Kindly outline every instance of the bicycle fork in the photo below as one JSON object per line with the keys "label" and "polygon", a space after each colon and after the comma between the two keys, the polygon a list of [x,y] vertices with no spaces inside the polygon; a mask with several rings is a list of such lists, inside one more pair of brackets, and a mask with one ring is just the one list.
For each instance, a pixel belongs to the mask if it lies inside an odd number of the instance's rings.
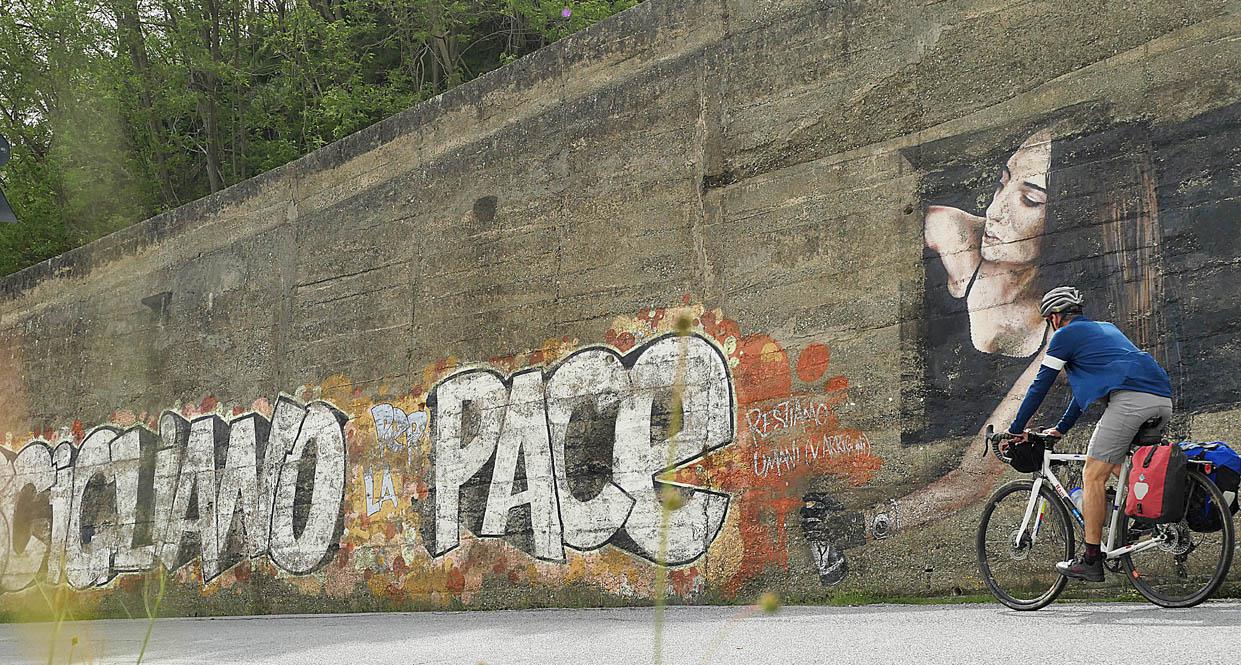
{"label": "bicycle fork", "polygon": [[[1039,531],[1044,520],[1047,507],[1047,500],[1041,496],[1041,489],[1044,478],[1040,475],[1034,480],[1029,501],[1026,508],[1021,526],[1017,533],[1019,540],[1015,545],[1019,547],[1021,534],[1026,534],[1030,526],[1030,519],[1034,516],[1033,530],[1029,531],[1031,547],[1037,542]],[[1037,516],[1034,515],[1037,504]]]}
{"label": "bicycle fork", "polygon": [[[1084,517],[1062,485],[1056,480],[1043,475],[1038,475],[1034,479],[1030,497],[1019,533],[1024,534],[1030,528],[1031,543],[1037,542],[1037,538],[1045,519],[1049,501],[1041,495],[1041,489],[1045,481],[1061,498],[1063,504],[1079,526],[1084,528]],[[1119,496],[1113,510],[1118,510]],[[1029,521],[1033,518],[1034,522],[1032,529]],[[1116,520],[1112,519],[1114,529]]]}

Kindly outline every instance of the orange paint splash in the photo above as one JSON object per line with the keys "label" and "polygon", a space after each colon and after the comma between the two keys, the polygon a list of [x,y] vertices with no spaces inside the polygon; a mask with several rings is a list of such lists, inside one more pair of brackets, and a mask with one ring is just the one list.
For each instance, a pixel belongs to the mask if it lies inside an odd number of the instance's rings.
{"label": "orange paint splash", "polygon": [[[737,441],[678,473],[678,480],[728,491],[733,497],[733,509],[740,510],[739,520],[743,551],[741,565],[725,584],[725,591],[734,595],[743,584],[772,565],[788,567],[788,529],[790,520],[796,520],[806,493],[818,477],[836,477],[855,487],[867,483],[882,466],[882,460],[871,452],[869,441],[860,430],[843,427],[832,409],[844,400],[849,381],[843,376],[834,376],[825,383],[826,393],[794,389],[794,373],[804,384],[820,380],[830,365],[830,350],[823,343],[813,343],[802,349],[794,369],[789,354],[777,340],[765,334],[740,335],[740,326],[716,310],[703,312],[694,323],[717,340],[730,354],[737,399]],[[652,314],[643,320],[657,321],[663,318]]]}
{"label": "orange paint splash", "polygon": [[805,347],[799,355],[797,363],[797,377],[805,383],[811,383],[823,376],[830,362],[830,351],[826,345],[819,343],[814,343]]}

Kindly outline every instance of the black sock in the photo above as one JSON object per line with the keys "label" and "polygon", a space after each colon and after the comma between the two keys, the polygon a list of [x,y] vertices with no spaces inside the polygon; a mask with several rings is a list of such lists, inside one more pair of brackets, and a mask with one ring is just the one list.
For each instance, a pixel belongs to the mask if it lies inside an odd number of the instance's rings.
{"label": "black sock", "polygon": [[1100,544],[1094,544],[1087,542],[1085,544],[1085,548],[1083,558],[1086,563],[1095,563],[1102,556]]}

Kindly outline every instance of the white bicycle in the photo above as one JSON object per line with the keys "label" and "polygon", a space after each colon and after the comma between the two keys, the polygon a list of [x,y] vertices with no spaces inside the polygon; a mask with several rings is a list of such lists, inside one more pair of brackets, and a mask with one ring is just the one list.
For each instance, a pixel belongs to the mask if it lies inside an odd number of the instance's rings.
{"label": "white bicycle", "polygon": [[[1152,525],[1126,516],[1123,509],[1134,448],[1159,442],[1160,422],[1148,421],[1134,439],[1120,473],[1117,492],[1109,491],[1111,506],[1104,539],[1105,569],[1116,574],[1123,572],[1139,593],[1151,602],[1164,607],[1192,607],[1209,598],[1225,580],[1231,564],[1234,545],[1234,522],[1221,491],[1203,474],[1205,463],[1192,460],[1187,482],[1187,517],[1176,523]],[[1031,432],[1028,439],[1043,449],[1042,466],[1027,479],[1016,480],[999,487],[983,510],[976,541],[979,569],[988,588],[1002,604],[1017,610],[1037,610],[1049,604],[1063,591],[1068,580],[1057,572],[1054,564],[1075,556],[1075,533],[1084,526],[1083,517],[1055,472],[1057,468],[1085,461],[1087,455],[1054,453],[1058,439]],[[1012,436],[988,426],[985,439],[993,453],[1006,464],[1012,461],[1000,444]]]}

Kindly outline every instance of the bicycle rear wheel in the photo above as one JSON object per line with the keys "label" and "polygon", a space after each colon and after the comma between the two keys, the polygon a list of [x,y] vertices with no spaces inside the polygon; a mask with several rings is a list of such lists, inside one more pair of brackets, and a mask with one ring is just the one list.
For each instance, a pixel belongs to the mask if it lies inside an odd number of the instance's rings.
{"label": "bicycle rear wheel", "polygon": [[1210,597],[1226,579],[1232,561],[1234,541],[1234,525],[1221,491],[1202,473],[1190,470],[1187,485],[1189,509],[1185,518],[1177,523],[1143,526],[1131,518],[1125,518],[1121,543],[1138,542],[1149,539],[1159,540],[1158,546],[1122,557],[1127,576],[1137,591],[1151,602],[1164,607],[1179,608],[1195,606]]}
{"label": "bicycle rear wheel", "polygon": [[1041,486],[1034,512],[1025,529],[1021,528],[1030,501],[1033,484],[1032,480],[1017,480],[999,488],[985,506],[977,534],[976,542],[980,573],[989,589],[1001,603],[1011,608],[1024,611],[1040,609],[1053,601],[1065,587],[1067,581],[1055,568],[1055,563],[1072,558],[1074,549],[1073,532],[1068,515],[1060,501],[1045,483]]}

